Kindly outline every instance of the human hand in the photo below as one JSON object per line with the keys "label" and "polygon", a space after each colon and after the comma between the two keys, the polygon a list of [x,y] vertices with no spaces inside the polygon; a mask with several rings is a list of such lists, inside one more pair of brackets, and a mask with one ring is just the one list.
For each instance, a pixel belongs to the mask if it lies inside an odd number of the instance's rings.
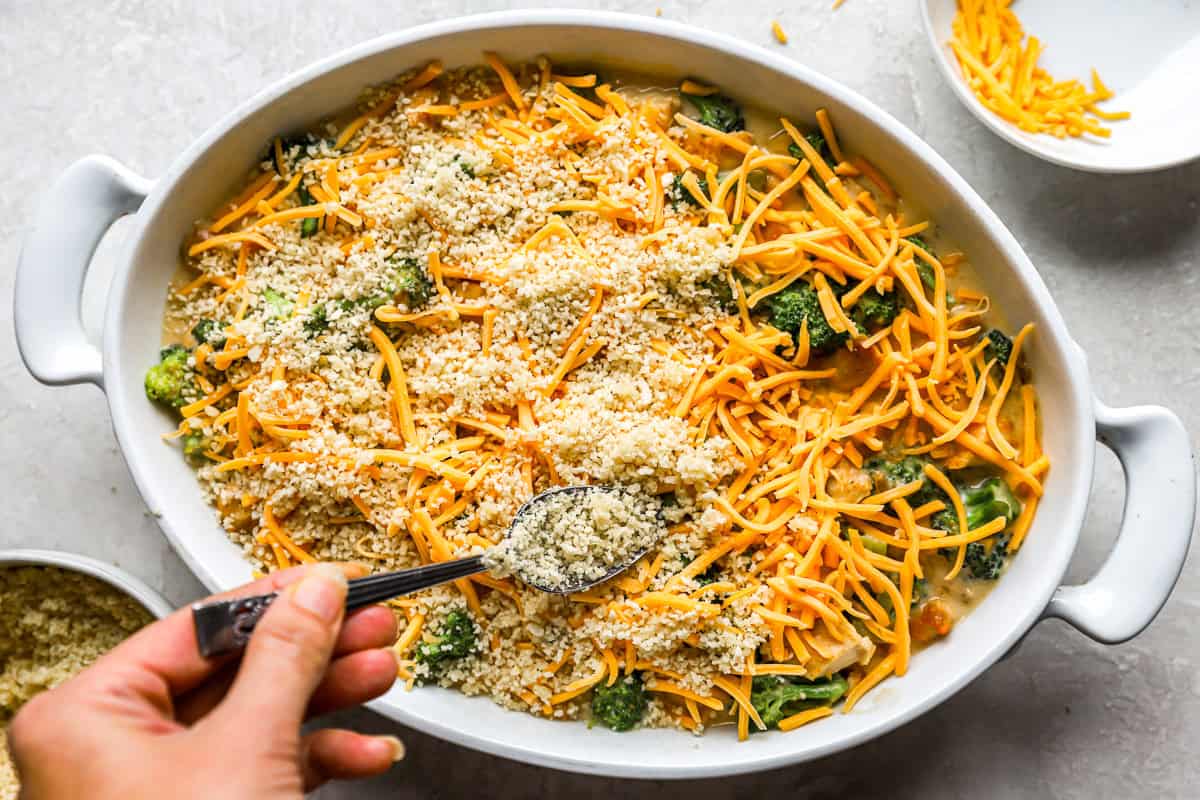
{"label": "human hand", "polygon": [[217,798],[267,800],[298,797],[329,779],[364,777],[384,772],[405,753],[402,743],[393,737],[372,737],[345,730],[323,729],[301,736],[301,723],[325,712],[360,704],[385,692],[395,680],[398,665],[389,646],[397,634],[393,612],[380,606],[363,609],[343,618],[347,579],[363,573],[356,565],[319,564],[282,571],[214,599],[283,590],[258,624],[240,663],[230,659],[205,659],[198,653],[190,609],[184,609],[143,629],[66,683],[31,700],[12,721],[8,733],[25,800],[62,800],[86,797],[98,800]]}

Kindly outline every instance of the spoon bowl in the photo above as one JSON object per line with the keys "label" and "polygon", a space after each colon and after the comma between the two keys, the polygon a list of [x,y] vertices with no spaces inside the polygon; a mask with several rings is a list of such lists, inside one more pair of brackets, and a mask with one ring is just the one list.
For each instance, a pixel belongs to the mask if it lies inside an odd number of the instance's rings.
{"label": "spoon bowl", "polygon": [[[612,579],[627,569],[643,557],[651,545],[631,551],[623,558],[611,564],[608,570],[599,577],[551,586],[539,581],[530,571],[521,569],[520,561],[514,568],[514,573],[527,585],[549,594],[567,595],[585,591]],[[574,485],[553,488],[532,497],[519,508],[510,524],[509,537],[520,523],[538,511],[553,498],[561,496],[570,496],[580,504],[588,495],[611,494],[623,494],[625,490],[610,485]],[[661,512],[655,515],[661,527]]]}

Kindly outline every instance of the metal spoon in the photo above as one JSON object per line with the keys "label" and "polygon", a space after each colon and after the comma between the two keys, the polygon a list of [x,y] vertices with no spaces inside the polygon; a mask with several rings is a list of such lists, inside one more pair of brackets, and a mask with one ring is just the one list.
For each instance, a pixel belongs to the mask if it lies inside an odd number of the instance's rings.
{"label": "metal spoon", "polygon": [[[261,595],[193,605],[192,609],[199,651],[204,657],[212,657],[244,648],[258,621],[278,594]],[[402,570],[378,574],[350,581],[345,610],[350,611],[439,584],[487,571],[483,555],[469,557]],[[617,576],[645,554],[644,549],[632,554],[622,562],[611,566],[607,572],[597,579],[553,588],[540,585],[517,571],[518,576],[529,586],[549,593],[563,595],[584,591]],[[572,494],[578,499],[589,493],[623,491],[615,487],[578,485],[551,489],[532,497],[518,509],[509,528],[510,533],[517,522],[551,497],[560,494]]]}

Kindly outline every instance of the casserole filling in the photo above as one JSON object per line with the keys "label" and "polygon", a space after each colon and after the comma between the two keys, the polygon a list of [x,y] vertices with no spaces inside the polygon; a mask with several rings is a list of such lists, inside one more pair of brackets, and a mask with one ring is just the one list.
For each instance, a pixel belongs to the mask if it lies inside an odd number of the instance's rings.
{"label": "casserole filling", "polygon": [[435,61],[365,93],[356,111],[303,135],[275,139],[234,198],[200,223],[185,247],[184,275],[168,292],[163,359],[146,373],[146,393],[183,417],[174,434],[231,538],[264,571],[315,560],[360,560],[385,571],[482,552],[499,543],[519,506],[534,494],[559,485],[610,484],[656,499],[668,533],[626,573],[582,594],[552,597],[504,576],[480,575],[390,602],[404,626],[396,646],[408,686],[433,682],[550,718],[586,718],[620,731],[640,725],[788,730],[854,704],[885,677],[905,674],[914,649],[944,634],[997,577],[1028,532],[1049,463],[1039,447],[1036,395],[1022,361],[1031,326],[1010,337],[996,328],[987,296],[972,285],[965,255],[939,245],[929,222],[899,198],[880,167],[842,148],[824,110],[803,125],[749,109],[694,80],[669,89],[632,77],[560,70],[544,60],[511,68],[489,53],[484,66],[446,71]]}

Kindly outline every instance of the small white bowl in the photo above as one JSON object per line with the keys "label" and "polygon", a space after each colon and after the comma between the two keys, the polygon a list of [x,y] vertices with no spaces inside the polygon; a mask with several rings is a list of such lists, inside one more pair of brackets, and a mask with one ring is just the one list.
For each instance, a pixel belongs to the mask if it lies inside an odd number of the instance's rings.
{"label": "small white bowl", "polygon": [[920,0],[925,29],[943,73],[962,102],[991,130],[1021,149],[1049,162],[1084,171],[1103,173],[1137,173],[1162,169],[1200,158],[1200,4],[1183,0],[1154,0],[1150,2],[1097,2],[1093,0],[1019,0],[1014,9],[1028,34],[1037,36],[1045,48],[1039,64],[1058,79],[1077,78],[1089,86],[1092,67],[1116,94],[1104,107],[1132,113],[1131,119],[1106,123],[1113,131],[1109,140],[1092,137],[1058,139],[1049,135],[1027,133],[984,107],[965,83],[949,42],[957,0]]}
{"label": "small white bowl", "polygon": [[127,572],[112,565],[87,557],[66,552],[35,549],[15,549],[11,550],[0,550],[0,569],[25,566],[55,567],[88,575],[108,584],[134,599],[157,619],[162,619],[175,610],[162,596],[139,579]]}

